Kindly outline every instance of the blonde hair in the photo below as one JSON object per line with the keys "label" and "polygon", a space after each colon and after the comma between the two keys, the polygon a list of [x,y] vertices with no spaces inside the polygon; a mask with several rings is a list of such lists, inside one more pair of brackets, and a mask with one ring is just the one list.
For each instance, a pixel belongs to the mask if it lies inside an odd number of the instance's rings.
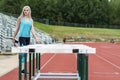
{"label": "blonde hair", "polygon": [[31,18],[31,8],[28,6],[24,6],[20,15],[21,18],[24,17],[24,10],[27,9],[29,10],[29,16],[27,17]]}

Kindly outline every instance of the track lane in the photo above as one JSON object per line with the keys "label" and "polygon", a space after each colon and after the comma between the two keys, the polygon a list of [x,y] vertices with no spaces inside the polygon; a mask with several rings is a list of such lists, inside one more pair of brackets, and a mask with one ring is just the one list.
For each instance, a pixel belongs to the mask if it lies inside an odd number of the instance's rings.
{"label": "track lane", "polygon": [[76,73],[77,71],[77,65],[76,67],[77,63],[76,59],[75,54],[56,54],[56,55],[51,61],[50,60],[48,64],[47,62],[47,64],[42,70],[42,72],[50,73],[48,72],[52,73],[50,72],[55,73]]}
{"label": "track lane", "polygon": [[119,80],[120,78],[120,62],[119,64],[120,60],[120,55],[119,57],[120,53],[119,55],[120,51],[119,48],[120,48],[119,46],[114,44],[108,43],[99,43],[95,44],[97,43],[93,44],[89,43],[87,45],[94,47],[96,47],[97,51],[97,54],[93,55],[90,55],[89,58],[89,65],[90,63],[89,70],[89,80],[108,80],[106,79],[111,80]]}

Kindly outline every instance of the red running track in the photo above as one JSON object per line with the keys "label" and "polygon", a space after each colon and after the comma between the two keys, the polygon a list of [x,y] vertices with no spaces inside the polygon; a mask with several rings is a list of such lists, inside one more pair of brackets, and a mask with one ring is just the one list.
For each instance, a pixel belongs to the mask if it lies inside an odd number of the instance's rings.
{"label": "red running track", "polygon": [[[119,50],[120,46],[120,45],[113,44],[109,43],[73,43],[76,44],[83,44],[93,47],[95,47],[97,51],[98,52],[94,55],[89,55],[89,80],[108,80],[106,79],[111,80],[120,80],[120,48]],[[76,65],[76,55],[74,54],[44,54],[40,57],[42,58],[41,61],[41,72],[62,72],[67,73],[69,72],[76,73],[77,66]],[[18,70],[18,68],[15,69],[5,75],[1,77],[0,76],[0,80],[18,80],[18,74],[17,76]]]}
{"label": "red running track", "polygon": [[95,55],[90,55],[89,58],[89,80],[120,80],[120,45],[113,44],[109,43],[86,43],[84,44],[88,45],[92,47],[95,47],[97,50],[97,54]]}

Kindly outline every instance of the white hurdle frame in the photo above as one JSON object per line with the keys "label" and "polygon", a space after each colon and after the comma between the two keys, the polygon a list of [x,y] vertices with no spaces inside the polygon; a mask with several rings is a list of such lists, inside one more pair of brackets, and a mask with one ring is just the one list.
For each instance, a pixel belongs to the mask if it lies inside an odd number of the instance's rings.
{"label": "white hurdle frame", "polygon": [[[85,57],[81,59],[84,59],[86,57],[86,59],[81,61],[89,62],[87,61],[88,59],[88,54],[95,54],[96,52],[96,48],[93,48],[85,45],[79,44],[37,44],[35,45],[31,45],[20,47],[12,47],[12,53],[29,53],[29,54],[31,53],[35,54],[33,53],[38,53],[42,54],[47,53],[56,53],[56,54],[58,53],[65,54],[78,53],[78,55],[82,55],[80,56]],[[89,63],[87,63],[81,68],[87,67],[83,70],[86,71],[84,74],[81,74],[79,68],[78,69],[78,73],[40,73],[40,70],[37,70],[36,73],[35,77],[33,74],[30,79],[29,77],[29,80],[37,80],[39,78],[66,78],[71,79],[84,80],[88,80],[88,75],[87,75],[88,73],[87,68],[88,68],[87,64]],[[76,64],[78,65],[77,67],[80,65]],[[78,61],[80,61],[79,59]]]}

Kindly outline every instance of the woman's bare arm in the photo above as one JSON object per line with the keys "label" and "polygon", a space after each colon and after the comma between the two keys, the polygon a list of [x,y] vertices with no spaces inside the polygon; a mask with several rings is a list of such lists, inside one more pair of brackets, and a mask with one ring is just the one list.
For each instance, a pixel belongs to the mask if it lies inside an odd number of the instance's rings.
{"label": "woman's bare arm", "polygon": [[15,38],[18,33],[19,29],[20,21],[21,23],[21,18],[19,16],[16,23],[16,30],[13,37],[13,43],[15,40]]}
{"label": "woman's bare arm", "polygon": [[32,21],[32,26],[31,31],[34,38],[37,44],[38,42],[39,44],[37,37],[36,38],[36,34],[33,24],[33,19]]}

